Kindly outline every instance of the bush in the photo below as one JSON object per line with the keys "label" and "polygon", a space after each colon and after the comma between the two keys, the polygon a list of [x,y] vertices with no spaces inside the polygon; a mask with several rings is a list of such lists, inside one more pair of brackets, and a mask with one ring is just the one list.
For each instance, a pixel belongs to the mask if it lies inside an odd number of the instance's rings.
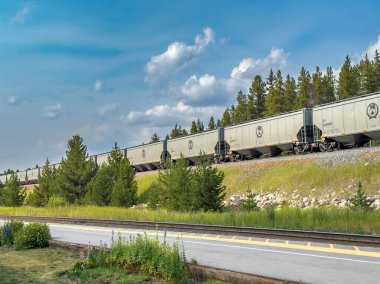
{"label": "bush", "polygon": [[22,222],[18,221],[9,221],[11,222],[7,222],[1,229],[0,240],[0,244],[4,246],[8,246],[13,245],[15,237],[16,234],[22,229],[24,225]]}
{"label": "bush", "polygon": [[365,211],[369,211],[372,209],[371,206],[373,202],[373,200],[368,199],[364,192],[362,188],[361,182],[359,182],[358,187],[358,189],[356,193],[350,201],[351,201],[351,206],[353,209]]}
{"label": "bush", "polygon": [[15,248],[20,250],[21,249],[42,248],[47,246],[48,242],[51,238],[49,227],[45,224],[39,223],[32,223],[27,225],[21,230],[16,234],[14,242]]}
{"label": "bush", "polygon": [[51,196],[48,201],[47,207],[54,208],[59,207],[63,207],[67,205],[67,202],[65,198],[60,196]]}

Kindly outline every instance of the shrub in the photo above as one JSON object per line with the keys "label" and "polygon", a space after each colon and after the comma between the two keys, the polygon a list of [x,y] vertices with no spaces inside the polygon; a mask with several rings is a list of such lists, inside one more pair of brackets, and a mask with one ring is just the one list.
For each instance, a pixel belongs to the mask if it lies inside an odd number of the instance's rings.
{"label": "shrub", "polygon": [[361,182],[359,182],[358,187],[358,189],[356,193],[350,201],[351,201],[351,206],[353,209],[365,211],[369,211],[372,209],[371,206],[373,202],[373,200],[368,199],[364,192],[362,188]]}
{"label": "shrub", "polygon": [[48,246],[48,240],[50,240],[51,236],[49,228],[46,224],[38,223],[32,223],[27,225],[21,230],[17,233],[15,237],[14,244],[16,249],[23,249],[40,248]]}
{"label": "shrub", "polygon": [[62,207],[66,206],[67,204],[67,202],[65,198],[60,196],[51,196],[48,201],[48,202],[47,206],[51,208]]}
{"label": "shrub", "polygon": [[255,200],[255,193],[251,191],[248,191],[247,194],[246,199],[242,204],[243,208],[247,211],[251,211],[258,210],[257,202]]}
{"label": "shrub", "polygon": [[22,222],[18,221],[13,221],[8,222],[2,227],[0,237],[0,241],[1,245],[6,245],[8,246],[13,245],[15,237],[16,234],[22,229],[24,225]]}

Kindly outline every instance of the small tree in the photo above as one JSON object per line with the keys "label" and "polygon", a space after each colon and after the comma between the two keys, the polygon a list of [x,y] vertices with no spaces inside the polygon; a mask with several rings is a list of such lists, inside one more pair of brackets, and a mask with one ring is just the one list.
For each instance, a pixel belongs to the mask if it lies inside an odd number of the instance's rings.
{"label": "small tree", "polygon": [[371,206],[373,202],[373,200],[368,199],[363,190],[361,182],[359,182],[358,187],[358,189],[356,193],[350,201],[351,201],[351,206],[353,209],[365,211],[369,211],[371,210]]}
{"label": "small tree", "polygon": [[50,166],[50,162],[47,158],[44,168],[41,170],[42,172],[38,179],[38,185],[34,188],[33,192],[28,195],[28,205],[36,206],[38,207],[42,206],[46,206],[50,197],[55,193],[55,187],[56,170]]}
{"label": "small tree", "polygon": [[216,167],[212,167],[211,163],[206,155],[201,152],[196,165],[196,168],[193,173],[193,188],[194,192],[193,196],[192,209],[195,210],[214,211],[218,211],[222,209],[222,202],[225,196],[225,186],[221,183],[223,183],[224,176],[223,172],[220,172]]}
{"label": "small tree", "polygon": [[155,143],[160,141],[160,139],[157,133],[155,132],[152,136],[150,142],[151,143]]}
{"label": "small tree", "polygon": [[117,179],[114,186],[112,190],[111,199],[111,203],[113,206],[126,207],[130,207],[136,204],[137,200],[137,184],[135,180],[135,171],[127,158],[124,158],[121,162]]}
{"label": "small tree", "polygon": [[25,198],[25,190],[21,185],[19,178],[14,174],[12,174],[7,183],[3,192],[3,202],[5,206],[11,206],[13,207],[22,205]]}

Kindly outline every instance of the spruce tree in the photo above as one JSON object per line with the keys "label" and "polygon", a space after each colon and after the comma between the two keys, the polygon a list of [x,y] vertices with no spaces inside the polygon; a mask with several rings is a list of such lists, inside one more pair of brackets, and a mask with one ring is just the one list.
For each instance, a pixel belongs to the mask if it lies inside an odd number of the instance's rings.
{"label": "spruce tree", "polygon": [[266,100],[266,114],[269,115],[273,115],[278,114],[284,112],[285,109],[284,104],[285,103],[284,96],[284,85],[282,75],[280,70],[278,70],[273,82],[273,87],[270,87]]}
{"label": "spruce tree", "polygon": [[3,204],[6,206],[14,207],[22,205],[25,198],[25,190],[21,185],[21,183],[19,179],[16,174],[12,174],[8,181],[7,182],[4,189],[3,190]]}
{"label": "spruce tree", "polygon": [[267,89],[265,104],[265,116],[269,116],[275,114],[275,109],[276,107],[274,105],[275,99],[272,98],[275,97],[275,87],[274,85],[275,81],[275,77],[272,69],[270,69],[269,75],[267,79],[266,85]]}
{"label": "spruce tree", "polygon": [[86,193],[88,184],[94,176],[96,172],[96,166],[94,162],[88,158],[87,147],[83,143],[83,139],[79,135],[75,135],[67,142],[68,149],[66,152],[66,158],[62,160],[59,168],[57,172],[56,184],[58,192],[64,196],[69,203],[81,202]]}
{"label": "spruce tree", "polygon": [[180,129],[179,129],[177,124],[175,124],[174,130],[173,128],[170,134],[170,138],[175,138],[180,136],[181,134]]}
{"label": "spruce tree", "polygon": [[215,123],[214,118],[215,117],[211,116],[208,124],[208,130],[214,130],[216,127]]}
{"label": "spruce tree", "polygon": [[377,50],[375,51],[374,62],[376,73],[376,91],[380,91],[380,52]]}
{"label": "spruce tree", "polygon": [[312,74],[311,99],[310,103],[310,107],[321,104],[324,98],[323,99],[324,94],[323,85],[322,81],[323,81],[322,73],[319,68],[317,65],[315,73]]}
{"label": "spruce tree", "polygon": [[248,108],[248,104],[247,97],[241,90],[238,92],[237,99],[237,105],[235,109],[233,121],[234,124],[240,123],[246,121],[251,117],[249,117]]}
{"label": "spruce tree", "polygon": [[333,71],[332,67],[330,66],[331,67],[327,67],[326,73],[323,77],[322,81],[322,85],[323,89],[321,101],[318,103],[322,104],[332,102],[336,100],[335,89],[335,84],[336,80]]}
{"label": "spruce tree", "polygon": [[196,164],[196,167],[193,173],[194,191],[192,210],[195,211],[201,210],[204,211],[220,211],[222,208],[222,203],[224,199],[225,195],[225,187],[223,184],[224,174],[215,167],[213,167],[207,156],[201,153],[199,159]]}
{"label": "spruce tree", "polygon": [[310,105],[311,81],[310,83],[310,79],[311,80],[309,72],[303,67],[302,67],[300,72],[300,76],[298,77],[297,88],[297,94],[296,107],[297,109],[302,108],[309,107]]}
{"label": "spruce tree", "polygon": [[204,126],[203,121],[202,123],[198,117],[196,124],[196,127],[197,133],[200,133],[204,131]]}
{"label": "spruce tree", "polygon": [[216,127],[217,125],[217,128],[223,127],[222,122],[219,118],[217,121]]}
{"label": "spruce tree", "polygon": [[337,91],[339,100],[340,99],[345,99],[353,97],[359,94],[359,73],[357,68],[351,66],[351,60],[348,55],[347,55],[344,63],[339,74],[338,85]]}
{"label": "spruce tree", "polygon": [[195,121],[193,120],[191,125],[190,132],[192,134],[197,133],[197,125]]}
{"label": "spruce tree", "polygon": [[150,142],[151,143],[155,143],[160,141],[160,139],[157,133],[155,132],[152,136]]}
{"label": "spruce tree", "polygon": [[260,118],[264,117],[265,109],[265,90],[266,86],[265,83],[260,75],[256,75],[249,90],[248,102],[249,106],[248,108],[249,114],[250,114],[249,119],[253,119]]}
{"label": "spruce tree", "polygon": [[296,107],[296,103],[297,93],[296,88],[297,88],[295,79],[289,75],[287,75],[285,83],[285,91],[284,98],[285,96],[285,101],[284,105],[285,105],[284,111],[291,111],[295,109]]}
{"label": "spruce tree", "polygon": [[230,109],[228,108],[224,111],[221,121],[220,125],[224,127],[232,125],[232,123],[230,113]]}
{"label": "spruce tree", "polygon": [[376,66],[375,62],[371,62],[366,53],[364,60],[361,60],[360,65],[359,63],[360,79],[360,92],[361,94],[365,94],[372,93],[377,91],[376,72]]}
{"label": "spruce tree", "polygon": [[42,206],[47,206],[49,199],[52,195],[57,194],[55,186],[56,176],[56,171],[54,167],[50,166],[50,161],[47,159],[44,167],[40,171],[40,175],[38,179],[38,185],[36,185],[32,193],[32,199],[31,205],[39,207]]}
{"label": "spruce tree", "polygon": [[111,205],[119,207],[130,207],[136,204],[137,200],[137,183],[135,179],[135,171],[127,158],[124,158],[121,163],[118,174],[117,179],[113,187],[111,195]]}

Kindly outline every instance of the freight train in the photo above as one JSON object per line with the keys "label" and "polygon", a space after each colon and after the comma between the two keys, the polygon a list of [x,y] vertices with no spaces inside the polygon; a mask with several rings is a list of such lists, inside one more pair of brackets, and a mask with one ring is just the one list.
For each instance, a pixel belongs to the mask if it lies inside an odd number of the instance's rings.
{"label": "freight train", "polygon": [[[346,147],[361,146],[371,140],[380,139],[380,118],[379,114],[380,92],[335,102],[264,118],[199,133],[123,149],[124,156],[128,158],[137,171],[153,170],[158,168],[169,159],[175,162],[183,155],[188,159],[190,163],[194,163],[201,151],[217,163],[222,162],[253,158],[263,155],[275,155],[285,152],[293,152],[299,154],[316,151],[329,151]],[[21,181],[26,184],[36,182],[41,172],[41,168],[35,168],[15,173]],[[107,162],[109,152],[88,157],[99,166]],[[11,175],[1,175],[0,183],[6,183]],[[51,167],[59,168],[59,164],[55,164]]]}

